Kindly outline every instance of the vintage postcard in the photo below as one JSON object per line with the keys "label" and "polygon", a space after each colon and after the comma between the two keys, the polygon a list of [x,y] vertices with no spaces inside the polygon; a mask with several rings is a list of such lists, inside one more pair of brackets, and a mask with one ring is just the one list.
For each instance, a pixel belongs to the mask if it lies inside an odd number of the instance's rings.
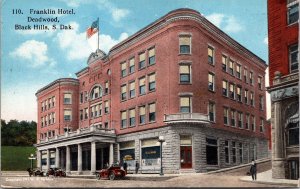
{"label": "vintage postcard", "polygon": [[55,0],[51,1],[29,0],[1,0],[1,188],[30,187],[107,187],[250,187],[297,187],[299,177],[299,97],[298,46],[299,0],[151,0]]}

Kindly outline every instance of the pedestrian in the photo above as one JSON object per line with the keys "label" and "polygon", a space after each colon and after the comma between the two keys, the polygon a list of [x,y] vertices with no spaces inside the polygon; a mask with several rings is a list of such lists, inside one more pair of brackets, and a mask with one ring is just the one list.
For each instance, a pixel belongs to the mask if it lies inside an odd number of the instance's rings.
{"label": "pedestrian", "polygon": [[128,166],[126,161],[124,161],[123,165],[124,171],[125,169],[125,174],[127,174],[127,168]]}
{"label": "pedestrian", "polygon": [[257,168],[256,163],[253,158],[252,161],[250,169],[250,173],[252,177],[252,180],[256,180],[257,172]]}
{"label": "pedestrian", "polygon": [[137,160],[136,159],[135,172],[137,174],[138,174],[139,166],[139,164]]}

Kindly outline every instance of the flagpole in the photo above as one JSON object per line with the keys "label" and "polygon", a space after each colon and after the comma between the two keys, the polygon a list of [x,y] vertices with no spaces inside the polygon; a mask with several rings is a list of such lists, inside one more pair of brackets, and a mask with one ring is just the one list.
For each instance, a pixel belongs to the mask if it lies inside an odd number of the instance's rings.
{"label": "flagpole", "polygon": [[99,27],[99,16],[97,20],[98,20],[98,29],[97,27],[98,31],[98,50],[99,48],[99,34],[100,32]]}

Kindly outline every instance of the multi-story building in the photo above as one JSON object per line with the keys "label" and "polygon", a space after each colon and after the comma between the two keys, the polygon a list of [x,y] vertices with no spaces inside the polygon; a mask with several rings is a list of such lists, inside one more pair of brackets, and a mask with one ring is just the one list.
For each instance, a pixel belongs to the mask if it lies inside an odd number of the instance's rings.
{"label": "multi-story building", "polygon": [[273,178],[280,178],[299,179],[299,96],[299,90],[298,83],[299,79],[298,64],[298,38],[299,26],[298,22],[299,18],[299,1],[295,0],[268,0],[268,27],[269,49],[269,64],[270,86],[268,90],[271,94],[272,108],[271,114],[272,136],[272,174]]}
{"label": "multi-story building", "polygon": [[[226,34],[203,17],[199,12],[189,9],[179,9],[170,12],[115,46],[106,54],[100,50],[91,54],[87,61],[87,67],[76,73],[78,79],[60,79],[39,90],[36,95],[38,100],[38,126],[37,143],[39,166],[46,168],[50,166],[60,166],[65,168],[67,172],[74,171],[80,173],[86,170],[92,173],[101,168],[108,163],[127,161],[129,171],[135,169],[135,163],[139,162],[141,173],[154,173],[160,171],[160,156],[162,155],[164,172],[177,173],[184,171],[203,172],[250,162],[253,159],[267,157],[268,151],[267,134],[264,127],[265,121],[265,91],[264,78],[266,66],[265,62]],[[57,119],[54,125],[43,125],[43,118],[49,114],[43,112],[43,102],[53,96],[57,99],[54,108]],[[158,140],[159,136],[163,136],[165,140],[161,155]],[[50,136],[48,130],[55,131]]]}

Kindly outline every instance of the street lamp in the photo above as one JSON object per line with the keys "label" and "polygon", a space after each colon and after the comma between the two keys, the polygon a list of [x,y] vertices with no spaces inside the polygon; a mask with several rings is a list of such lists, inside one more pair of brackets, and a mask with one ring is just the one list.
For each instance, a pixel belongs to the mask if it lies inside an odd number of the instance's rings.
{"label": "street lamp", "polygon": [[160,159],[161,165],[160,176],[163,176],[164,175],[163,172],[162,157],[162,146],[163,142],[165,142],[164,136],[159,136],[158,142],[160,143]]}
{"label": "street lamp", "polygon": [[36,158],[32,153],[30,156],[30,157],[27,158],[31,160],[31,169],[33,169],[33,160],[37,159]]}

